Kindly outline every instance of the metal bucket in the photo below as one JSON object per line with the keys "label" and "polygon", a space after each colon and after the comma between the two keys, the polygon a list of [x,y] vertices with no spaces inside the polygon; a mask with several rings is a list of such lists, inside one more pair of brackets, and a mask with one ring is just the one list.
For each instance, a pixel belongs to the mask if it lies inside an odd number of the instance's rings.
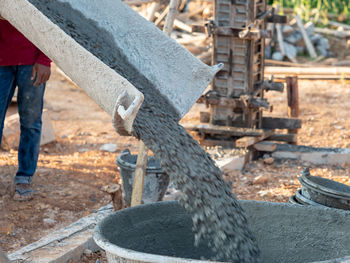
{"label": "metal bucket", "polygon": [[[336,262],[332,259],[341,258],[337,262],[345,262],[346,255],[350,255],[350,213],[346,211],[324,208],[277,203],[250,201],[240,201],[246,212],[250,227],[257,240],[261,251],[262,263],[268,263],[281,262],[285,263],[316,262],[323,261],[328,262]],[[209,262],[214,262],[200,258],[210,258],[212,253],[205,241],[198,247],[194,247],[194,236],[192,232],[192,221],[190,215],[175,201],[161,202],[124,209],[106,218],[98,224],[94,231],[94,239],[97,244],[106,251],[108,262],[141,263],[145,262],[150,263]]]}
{"label": "metal bucket", "polygon": [[[143,196],[142,200],[144,204],[161,201],[167,189],[170,180],[168,175],[164,173],[161,168],[159,160],[158,160],[152,156],[148,157],[144,187]],[[117,158],[117,164],[120,168],[120,172],[122,180],[123,192],[124,200],[126,206],[130,206],[134,176],[134,172],[136,168],[137,155],[132,155],[128,149],[122,152]]]}
{"label": "metal bucket", "polygon": [[312,176],[304,172],[303,176],[299,178],[299,180],[303,186],[302,191],[302,195],[311,200],[319,204],[330,207],[339,209],[350,210],[350,186],[331,180],[324,178],[316,176]]}

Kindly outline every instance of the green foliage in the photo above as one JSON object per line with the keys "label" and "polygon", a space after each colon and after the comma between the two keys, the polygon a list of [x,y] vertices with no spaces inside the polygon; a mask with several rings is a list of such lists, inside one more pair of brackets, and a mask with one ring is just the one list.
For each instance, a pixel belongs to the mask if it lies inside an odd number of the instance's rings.
{"label": "green foliage", "polygon": [[269,4],[278,4],[282,9],[286,7],[290,8],[294,8],[294,12],[300,15],[305,21],[310,20],[320,21],[321,20],[327,19],[327,14],[333,14],[334,18],[339,20],[342,22],[350,22],[350,0],[268,0]]}

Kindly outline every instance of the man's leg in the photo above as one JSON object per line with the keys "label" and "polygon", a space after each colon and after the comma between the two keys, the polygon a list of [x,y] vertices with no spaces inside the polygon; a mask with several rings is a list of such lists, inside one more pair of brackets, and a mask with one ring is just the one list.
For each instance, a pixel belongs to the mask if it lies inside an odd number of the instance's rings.
{"label": "man's leg", "polygon": [[21,128],[20,142],[19,146],[18,155],[19,168],[15,178],[15,185],[24,184],[29,185],[32,177],[34,175],[37,165],[40,147],[41,130],[42,122],[41,118],[43,107],[43,99],[45,88],[45,84],[38,86],[32,86],[35,80],[31,81],[32,66],[18,66],[17,77],[18,94],[17,97]]}
{"label": "man's leg", "polygon": [[11,66],[0,66],[0,146],[1,144],[2,136],[4,124],[6,113],[8,106],[10,103],[14,93],[16,85],[16,79],[15,81],[16,72],[16,68]]}

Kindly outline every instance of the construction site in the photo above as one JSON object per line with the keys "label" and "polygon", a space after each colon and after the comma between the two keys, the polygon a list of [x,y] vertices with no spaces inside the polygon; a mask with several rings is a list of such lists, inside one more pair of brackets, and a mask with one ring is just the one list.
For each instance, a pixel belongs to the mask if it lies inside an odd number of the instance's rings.
{"label": "construction site", "polygon": [[[179,262],[196,263],[214,262],[255,263],[350,262],[350,38],[350,15],[346,12],[324,12],[323,0],[308,12],[302,4],[290,7],[283,1],[247,0],[31,0],[0,0],[0,17],[6,20],[52,60],[51,75],[45,91],[39,160],[31,185],[34,191],[34,199],[23,202],[14,200],[14,177],[18,168],[18,146],[20,138],[20,121],[16,94],[9,105],[4,125],[0,154],[0,262],[47,263]],[[350,5],[343,1],[345,11]]]}

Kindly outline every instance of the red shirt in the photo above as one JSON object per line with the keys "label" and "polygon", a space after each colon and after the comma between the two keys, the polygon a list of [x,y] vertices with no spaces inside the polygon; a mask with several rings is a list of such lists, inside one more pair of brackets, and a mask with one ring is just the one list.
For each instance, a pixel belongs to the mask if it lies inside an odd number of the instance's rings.
{"label": "red shirt", "polygon": [[32,65],[38,63],[46,66],[50,66],[51,60],[46,56],[35,46],[22,34],[7,21],[5,20],[0,20],[0,66],[7,66],[28,65]]}

